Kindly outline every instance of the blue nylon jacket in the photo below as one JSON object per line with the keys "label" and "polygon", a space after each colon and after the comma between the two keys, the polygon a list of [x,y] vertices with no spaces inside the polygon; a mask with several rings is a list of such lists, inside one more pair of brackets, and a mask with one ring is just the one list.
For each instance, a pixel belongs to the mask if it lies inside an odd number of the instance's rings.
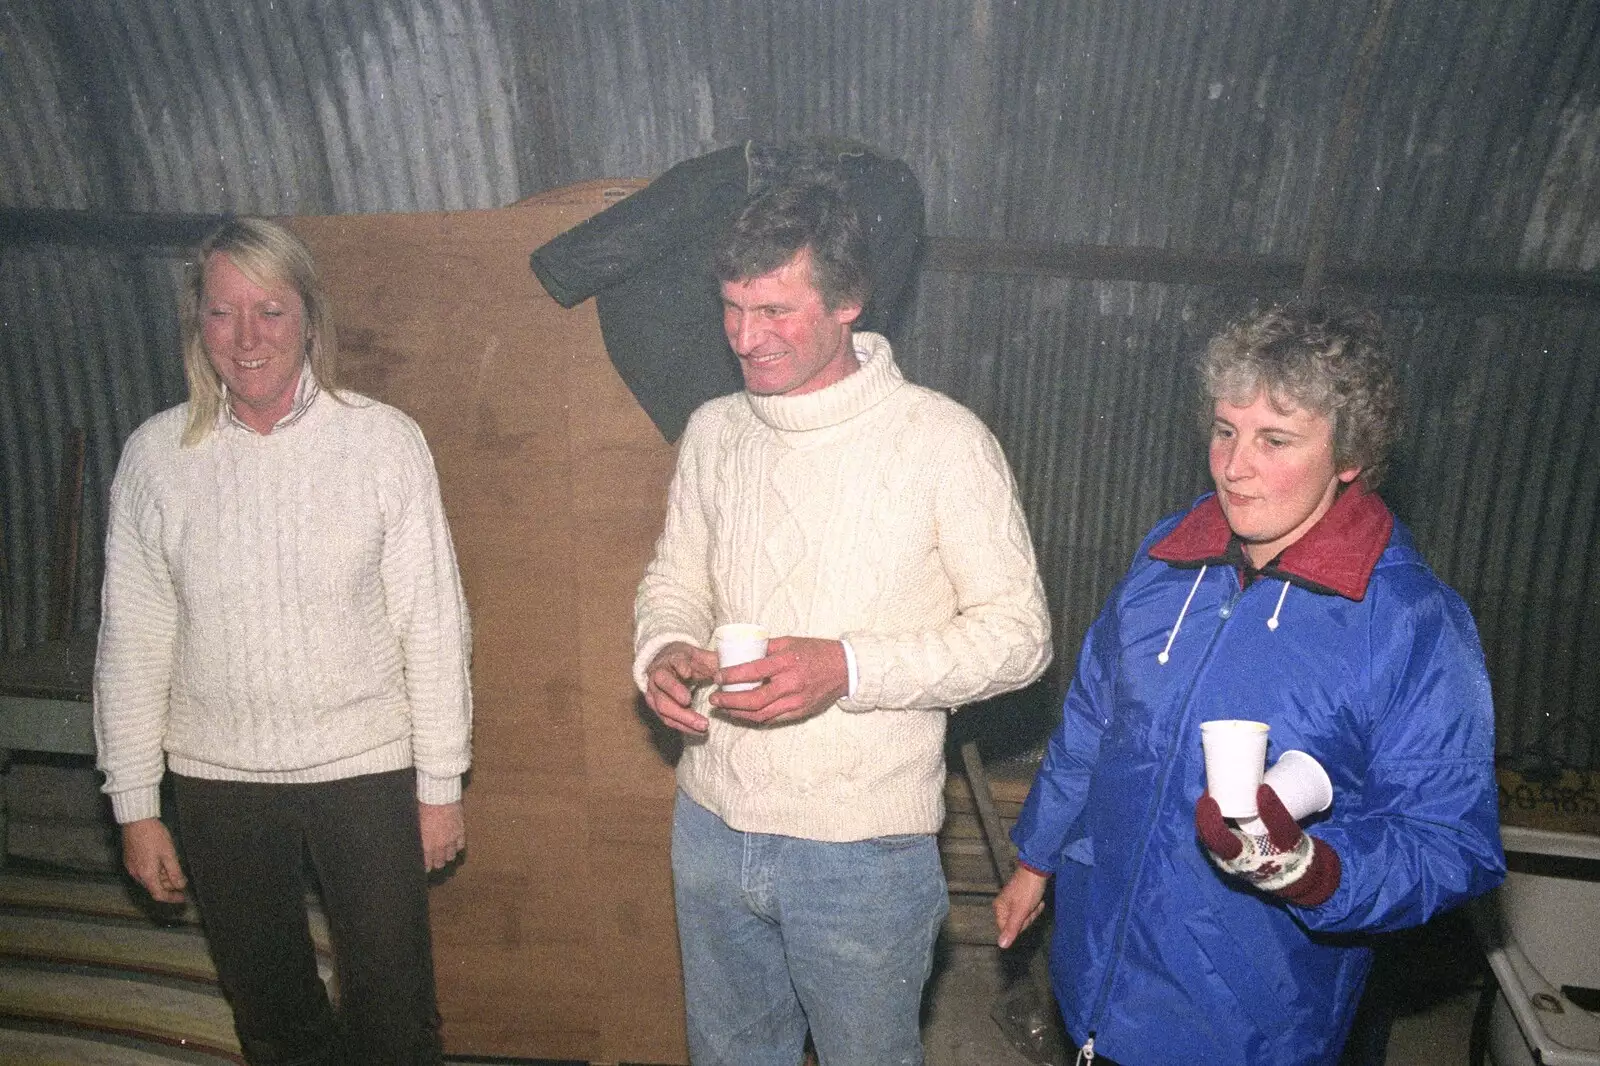
{"label": "blue nylon jacket", "polygon": [[[1084,641],[1062,717],[1012,835],[1026,865],[1055,875],[1055,929],[1051,957],[1052,984],[1072,1038],[1128,1066],[1201,1063],[1285,1066],[1337,1062],[1371,962],[1367,934],[1413,926],[1494,887],[1504,876],[1493,765],[1493,710],[1480,642],[1465,602],[1434,575],[1378,497],[1354,488],[1246,589],[1227,557],[1228,528],[1213,495],[1156,525]],[[1335,796],[1331,810],[1304,823],[1309,833],[1340,856],[1343,874],[1335,893],[1319,907],[1302,908],[1256,892],[1213,868],[1194,832],[1194,808],[1205,787],[1199,723],[1227,717],[1269,723],[1269,764],[1289,748],[1309,752],[1329,771]]]}

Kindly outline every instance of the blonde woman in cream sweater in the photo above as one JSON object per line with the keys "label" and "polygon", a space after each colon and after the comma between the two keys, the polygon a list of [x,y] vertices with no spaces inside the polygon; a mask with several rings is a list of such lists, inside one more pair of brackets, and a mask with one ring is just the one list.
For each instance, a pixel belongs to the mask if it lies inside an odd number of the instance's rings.
{"label": "blonde woman in cream sweater", "polygon": [[[636,599],[635,679],[657,716],[685,735],[673,836],[673,869],[686,987],[690,1052],[694,1066],[794,1066],[809,1029],[822,1061],[832,1066],[922,1062],[917,1012],[948,898],[933,835],[943,821],[943,739],[949,710],[1028,684],[1051,658],[1049,619],[1029,537],[1005,457],[982,422],[956,402],[904,381],[884,337],[851,331],[868,293],[860,225],[835,187],[811,184],[778,187],[749,202],[718,249],[725,331],[743,370],[747,391],[708,402],[693,416],[681,443],[665,527]],[[721,670],[710,647],[713,628],[727,622],[759,623],[772,635],[765,659]],[[719,691],[723,683],[760,682],[752,691]]]}
{"label": "blonde woman in cream sweater", "polygon": [[[190,401],[147,420],[128,440],[113,484],[95,691],[97,745],[129,872],[158,900],[177,903],[193,890],[247,1061],[253,1064],[438,1063],[441,1055],[427,910],[426,871],[449,863],[465,844],[460,781],[469,761],[468,617],[431,457],[417,425],[396,409],[333,387],[334,334],[311,253],[279,225],[245,219],[227,223],[203,245],[184,291],[183,326]],[[320,980],[307,925],[302,854],[309,854],[333,932],[341,1001],[336,1017]],[[171,777],[183,856],[159,815],[162,776]]]}

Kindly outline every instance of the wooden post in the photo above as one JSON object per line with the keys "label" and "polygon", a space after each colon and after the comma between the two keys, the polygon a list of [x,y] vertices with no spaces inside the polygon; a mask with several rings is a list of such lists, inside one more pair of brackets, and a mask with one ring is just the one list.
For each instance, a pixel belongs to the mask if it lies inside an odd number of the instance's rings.
{"label": "wooden post", "polygon": [[1007,836],[995,804],[992,790],[975,741],[968,740],[961,745],[960,753],[998,884],[1004,887],[1016,865],[1016,849]]}
{"label": "wooden post", "polygon": [[47,638],[61,641],[70,635],[75,609],[85,456],[85,434],[83,429],[74,426],[67,434],[55,510],[55,526],[50,564]]}

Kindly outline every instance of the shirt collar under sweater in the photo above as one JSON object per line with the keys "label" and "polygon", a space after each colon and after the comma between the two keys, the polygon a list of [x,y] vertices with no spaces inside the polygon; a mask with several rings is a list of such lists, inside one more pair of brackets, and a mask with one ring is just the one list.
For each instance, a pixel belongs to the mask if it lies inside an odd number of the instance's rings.
{"label": "shirt collar under sweater", "polygon": [[852,335],[853,348],[862,368],[835,383],[817,391],[796,396],[744,394],[756,416],[772,428],[783,431],[803,431],[827,428],[846,421],[880,402],[904,384],[904,377],[895,363],[889,342],[881,335],[869,332],[859,332]]}
{"label": "shirt collar under sweater", "polygon": [[[302,366],[295,394],[288,412],[274,424],[273,431],[287,427],[300,419],[311,405],[321,390],[308,362],[304,362]],[[225,383],[221,387],[221,410],[218,416],[217,429],[235,428],[262,436],[238,418],[232,407],[227,387]]]}

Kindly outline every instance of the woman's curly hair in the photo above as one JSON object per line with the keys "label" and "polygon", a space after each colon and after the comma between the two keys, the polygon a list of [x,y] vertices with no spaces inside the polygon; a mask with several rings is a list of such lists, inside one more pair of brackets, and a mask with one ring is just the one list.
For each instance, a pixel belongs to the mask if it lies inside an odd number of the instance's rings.
{"label": "woman's curly hair", "polygon": [[1215,400],[1247,405],[1264,390],[1274,406],[1283,411],[1299,408],[1328,416],[1332,420],[1334,458],[1337,470],[1360,468],[1359,480],[1369,491],[1379,484],[1398,430],[1399,389],[1395,365],[1386,348],[1380,319],[1372,311],[1351,305],[1306,301],[1295,301],[1273,306],[1229,325],[1210,341],[1200,363],[1204,423],[1209,429]]}

